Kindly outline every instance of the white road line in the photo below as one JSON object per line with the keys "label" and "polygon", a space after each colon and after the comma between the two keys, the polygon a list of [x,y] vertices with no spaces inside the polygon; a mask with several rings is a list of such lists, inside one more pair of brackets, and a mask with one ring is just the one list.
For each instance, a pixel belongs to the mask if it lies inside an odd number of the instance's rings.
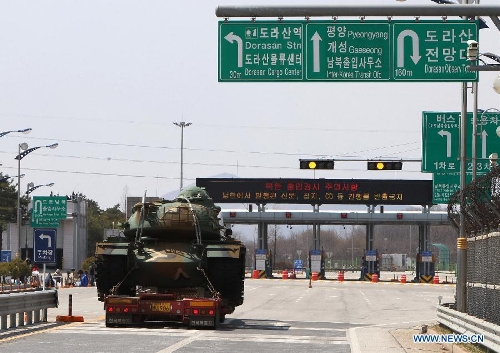
{"label": "white road line", "polygon": [[[212,336],[212,335],[203,337],[202,340],[209,341],[223,341],[227,342],[231,341],[240,342],[244,341],[247,342],[283,343],[292,344],[323,344],[327,345],[336,344],[350,344],[345,337],[334,338],[330,337],[306,336],[278,335],[244,334],[232,334],[225,336]],[[164,353],[164,350],[157,353]]]}
{"label": "white road line", "polygon": [[179,349],[184,347],[189,344],[206,336],[206,332],[199,332],[194,333],[192,336],[178,342],[164,349],[157,352],[158,353],[169,353],[174,352]]}
{"label": "white road line", "polygon": [[348,340],[350,341],[351,353],[360,353],[361,351],[357,335],[356,330],[356,328],[351,328],[347,330]]}

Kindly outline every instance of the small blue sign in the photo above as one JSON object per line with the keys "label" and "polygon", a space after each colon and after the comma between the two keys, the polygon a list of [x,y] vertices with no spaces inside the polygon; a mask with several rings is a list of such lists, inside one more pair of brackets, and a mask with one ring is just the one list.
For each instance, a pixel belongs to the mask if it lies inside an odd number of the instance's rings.
{"label": "small blue sign", "polygon": [[310,253],[310,255],[321,255],[322,253],[322,251],[320,250],[311,250]]}
{"label": "small blue sign", "polygon": [[55,263],[56,245],[56,237],[57,229],[34,229],[34,263]]}
{"label": "small blue sign", "polygon": [[294,269],[300,269],[300,270],[304,268],[303,264],[303,260],[294,260]]}
{"label": "small blue sign", "polygon": [[11,262],[12,257],[11,252],[11,250],[1,250],[1,257],[0,262]]}
{"label": "small blue sign", "polygon": [[375,250],[367,250],[366,252],[365,259],[366,261],[373,262],[377,261],[377,251]]}

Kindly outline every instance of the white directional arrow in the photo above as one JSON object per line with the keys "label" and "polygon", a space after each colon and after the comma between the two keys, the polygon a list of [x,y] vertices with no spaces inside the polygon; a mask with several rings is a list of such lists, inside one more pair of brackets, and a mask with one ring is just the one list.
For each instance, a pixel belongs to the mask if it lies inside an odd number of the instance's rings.
{"label": "white directional arrow", "polygon": [[419,39],[417,33],[412,30],[406,29],[399,33],[397,40],[397,67],[404,67],[404,41],[405,37],[410,36],[412,41],[412,53],[411,58],[415,65],[417,64],[421,57],[419,54]]}
{"label": "white directional arrow", "polygon": [[34,213],[42,215],[43,213],[43,205],[41,200],[36,200],[34,206]]}
{"label": "white directional arrow", "polygon": [[39,238],[42,240],[47,239],[48,241],[48,248],[51,248],[51,239],[52,239],[50,235],[46,235],[42,233],[43,234],[40,234]]}
{"label": "white directional arrow", "polygon": [[320,70],[320,57],[319,46],[320,42],[322,39],[318,33],[317,30],[311,38],[312,43],[313,41],[313,72],[319,72]]}
{"label": "white directional arrow", "polygon": [[440,130],[438,133],[441,137],[445,136],[446,138],[446,157],[451,157],[451,133],[448,131],[444,130]]}
{"label": "white directional arrow", "polygon": [[238,36],[236,35],[232,32],[228,33],[224,38],[232,44],[235,40],[237,44],[238,55],[237,57],[238,63],[238,67],[243,67],[243,48],[242,39]]}

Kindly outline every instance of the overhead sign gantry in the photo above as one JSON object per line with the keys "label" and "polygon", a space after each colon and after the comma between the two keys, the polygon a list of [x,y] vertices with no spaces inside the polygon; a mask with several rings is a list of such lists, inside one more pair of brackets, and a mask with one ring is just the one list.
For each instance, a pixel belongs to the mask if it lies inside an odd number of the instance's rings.
{"label": "overhead sign gantry", "polygon": [[284,21],[219,21],[219,81],[229,82],[248,81],[446,81],[475,81],[478,77],[477,72],[466,70],[471,63],[467,61],[466,46],[468,40],[478,40],[478,23],[464,20],[445,21],[441,20],[409,21],[370,21],[366,20],[344,21]]}

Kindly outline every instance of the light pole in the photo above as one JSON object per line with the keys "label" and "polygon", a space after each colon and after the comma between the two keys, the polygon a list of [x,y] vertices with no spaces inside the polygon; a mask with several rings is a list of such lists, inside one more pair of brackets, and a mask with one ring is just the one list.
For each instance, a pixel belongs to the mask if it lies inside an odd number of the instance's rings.
{"label": "light pole", "polygon": [[[17,178],[19,176],[15,175],[17,176],[9,176],[7,175],[5,176],[1,178],[0,177],[0,182],[5,182],[9,179],[13,178]],[[22,178],[26,175],[24,174],[22,174],[21,173],[20,178]]]}
{"label": "light pole", "polygon": [[[17,220],[18,236],[18,240],[20,240],[21,220],[21,211],[20,207],[21,203],[20,183],[21,167],[21,161],[25,156],[34,151],[40,148],[46,147],[52,149],[58,147],[58,142],[50,145],[40,146],[28,148],[28,144],[24,143],[20,143],[22,144],[18,144],[18,155],[14,158],[18,160],[18,187],[17,210]],[[8,239],[8,249],[10,249],[10,239]],[[23,150],[23,152],[20,151]]]}
{"label": "light pole", "polygon": [[[2,137],[8,134],[13,132],[17,132],[21,133],[26,134],[30,133],[32,130],[32,128],[27,128],[25,129],[16,130],[12,130],[1,132],[0,133],[0,137]],[[7,249],[10,250],[10,232],[8,233],[7,242]],[[18,187],[19,189],[19,185],[20,173],[18,173]],[[1,182],[7,181],[9,179],[7,178],[6,180],[2,179]],[[4,230],[0,229],[0,232]],[[18,206],[19,208],[19,204],[18,202]],[[19,198],[19,193],[18,196]]]}
{"label": "light pole", "polygon": [[28,183],[27,186],[27,190],[25,194],[26,195],[28,195],[35,190],[43,186],[53,187],[54,183],[52,183],[37,185],[35,187],[34,183]]}
{"label": "light pole", "polygon": [[174,122],[173,124],[181,128],[181,159],[180,178],[180,190],[182,190],[183,186],[183,134],[184,128],[189,126],[193,123],[181,121],[183,122]]}
{"label": "light pole", "polygon": [[18,132],[22,133],[27,134],[33,130],[30,128],[25,128],[27,129],[15,130],[7,131],[3,132],[0,132],[0,137],[2,137],[10,133],[14,132]]}

